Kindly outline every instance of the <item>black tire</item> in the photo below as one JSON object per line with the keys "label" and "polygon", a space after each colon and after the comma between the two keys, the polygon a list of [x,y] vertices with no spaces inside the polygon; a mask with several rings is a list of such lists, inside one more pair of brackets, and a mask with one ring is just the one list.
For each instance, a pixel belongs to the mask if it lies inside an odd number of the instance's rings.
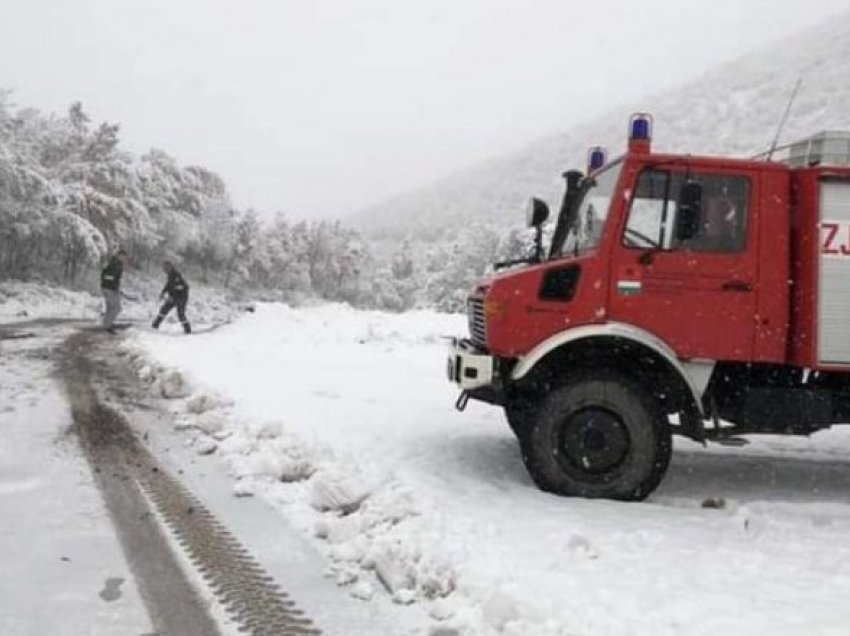
{"label": "black tire", "polygon": [[518,440],[522,441],[531,429],[534,423],[535,411],[535,403],[528,399],[515,399],[508,402],[505,406],[505,415],[509,425]]}
{"label": "black tire", "polygon": [[655,398],[639,384],[618,372],[605,370],[583,373],[542,398],[527,433],[520,438],[523,460],[534,482],[543,490],[561,495],[624,500],[642,500],[658,486],[668,466],[672,450],[671,432],[668,421]]}

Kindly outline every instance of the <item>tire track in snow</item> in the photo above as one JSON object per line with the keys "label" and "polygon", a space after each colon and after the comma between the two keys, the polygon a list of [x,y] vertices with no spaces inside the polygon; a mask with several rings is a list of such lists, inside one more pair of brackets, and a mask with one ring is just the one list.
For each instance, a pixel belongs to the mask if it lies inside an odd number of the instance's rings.
{"label": "tire track in snow", "polygon": [[125,418],[99,400],[92,386],[93,366],[88,356],[99,337],[94,333],[81,332],[66,340],[61,366],[70,399],[75,426],[104,497],[154,624],[161,633],[211,635],[219,633],[207,609],[187,578],[150,508],[152,504],[224,609],[241,631],[258,636],[317,635],[321,634],[240,543],[188,489],[162,467],[136,438]]}

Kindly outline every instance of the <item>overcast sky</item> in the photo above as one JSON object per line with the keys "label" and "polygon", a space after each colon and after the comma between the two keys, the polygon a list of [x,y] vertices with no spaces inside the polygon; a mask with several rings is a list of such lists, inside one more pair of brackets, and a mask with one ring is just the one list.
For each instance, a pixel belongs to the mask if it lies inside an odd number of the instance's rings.
{"label": "overcast sky", "polygon": [[0,23],[0,86],[13,89],[17,104],[58,111],[80,99],[93,119],[120,122],[124,141],[133,150],[161,147],[185,163],[199,163],[217,171],[227,180],[237,204],[301,216],[338,216],[550,133],[566,129],[600,111],[682,81],[719,63],[850,9],[850,0],[594,0],[587,2],[558,0],[4,0]]}

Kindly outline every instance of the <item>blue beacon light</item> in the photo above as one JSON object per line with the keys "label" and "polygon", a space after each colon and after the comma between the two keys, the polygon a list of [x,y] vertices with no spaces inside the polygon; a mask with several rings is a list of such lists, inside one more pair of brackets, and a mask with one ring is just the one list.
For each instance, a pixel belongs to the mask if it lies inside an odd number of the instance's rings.
{"label": "blue beacon light", "polygon": [[643,140],[648,141],[651,139],[652,127],[652,117],[647,113],[635,113],[630,120],[630,140]]}
{"label": "blue beacon light", "polygon": [[599,146],[591,147],[588,153],[588,171],[589,173],[599,169],[605,165],[607,159],[606,152],[603,148]]}

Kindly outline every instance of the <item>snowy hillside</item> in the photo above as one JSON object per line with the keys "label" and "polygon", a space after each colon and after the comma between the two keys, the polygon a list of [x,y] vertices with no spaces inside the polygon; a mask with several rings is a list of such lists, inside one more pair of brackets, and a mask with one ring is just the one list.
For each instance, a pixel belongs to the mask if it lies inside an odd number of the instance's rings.
{"label": "snowy hillside", "polygon": [[[351,220],[373,236],[415,233],[435,239],[443,229],[456,229],[472,220],[493,223],[505,228],[521,223],[523,205],[533,193],[556,205],[562,193],[561,171],[584,165],[587,148],[598,143],[608,148],[611,157],[624,150],[627,116],[634,111],[650,111],[655,117],[655,147],[665,151],[749,156],[768,148],[797,78],[804,81],[782,139],[789,141],[825,129],[850,129],[850,13],[842,18],[721,67],[677,89],[654,95],[637,103],[617,103],[617,87],[610,87],[611,109],[561,133],[534,143],[521,152],[474,168],[427,187],[397,197],[356,214]],[[647,74],[664,72],[663,65],[646,69]]]}

